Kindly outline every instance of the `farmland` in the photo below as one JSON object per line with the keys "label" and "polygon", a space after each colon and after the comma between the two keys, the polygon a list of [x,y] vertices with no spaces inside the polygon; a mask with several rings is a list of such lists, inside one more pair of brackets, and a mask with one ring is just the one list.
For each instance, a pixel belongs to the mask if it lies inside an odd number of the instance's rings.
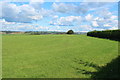
{"label": "farmland", "polygon": [[92,74],[83,74],[82,70],[84,70],[92,72],[97,72],[97,71],[94,67],[88,66],[83,65],[85,64],[79,64],[79,61],[84,62],[88,62],[88,64],[90,63],[95,64],[100,67],[104,66],[108,63],[112,61],[111,60],[116,58],[118,55],[118,42],[116,41],[91,37],[89,37],[85,35],[40,35],[29,35],[19,34],[21,35],[10,34],[6,35],[6,34],[2,36],[2,63],[3,61],[2,68],[2,77],[5,78],[90,78]]}

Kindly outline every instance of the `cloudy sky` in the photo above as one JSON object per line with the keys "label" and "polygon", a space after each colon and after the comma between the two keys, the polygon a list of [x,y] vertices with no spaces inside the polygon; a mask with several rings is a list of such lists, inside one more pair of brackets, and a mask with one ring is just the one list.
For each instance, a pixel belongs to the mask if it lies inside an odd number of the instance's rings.
{"label": "cloudy sky", "polygon": [[2,30],[21,31],[67,31],[71,29],[78,32],[81,31],[87,31],[98,30],[113,29],[117,29],[118,27],[118,2],[96,2],[83,2],[85,1],[77,2],[72,1],[70,2],[66,2],[58,0],[49,2],[48,1],[40,0],[34,1],[36,0],[30,0],[25,2],[19,1],[21,2],[14,1],[10,2],[4,2],[1,0],[0,1],[0,11],[1,9],[0,18],[0,22],[1,26],[0,27],[0,31]]}

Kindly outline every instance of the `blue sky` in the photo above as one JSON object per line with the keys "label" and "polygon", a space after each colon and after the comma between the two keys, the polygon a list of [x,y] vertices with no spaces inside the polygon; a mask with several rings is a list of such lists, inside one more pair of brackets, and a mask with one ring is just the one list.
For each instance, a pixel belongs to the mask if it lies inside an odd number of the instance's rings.
{"label": "blue sky", "polygon": [[19,31],[67,31],[71,29],[77,32],[81,31],[85,32],[87,31],[98,30],[113,29],[117,29],[118,27],[118,3],[116,2],[62,2],[58,0],[56,1],[58,2],[46,2],[43,0],[41,0],[34,2],[34,0],[23,2],[4,2],[0,0],[1,1],[0,4],[1,4],[0,9],[2,9],[0,15],[0,24],[2,24],[0,30],[4,30]]}

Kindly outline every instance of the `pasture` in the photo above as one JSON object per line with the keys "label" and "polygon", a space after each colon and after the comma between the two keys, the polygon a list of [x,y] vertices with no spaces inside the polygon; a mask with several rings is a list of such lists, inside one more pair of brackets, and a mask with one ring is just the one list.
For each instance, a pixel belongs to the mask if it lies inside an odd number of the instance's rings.
{"label": "pasture", "polygon": [[2,38],[2,77],[5,78],[89,78],[93,75],[91,74],[82,74],[86,71],[84,70],[91,72],[97,72],[97,69],[87,65],[90,64],[94,64],[100,67],[104,66],[108,63],[112,61],[111,60],[116,58],[118,55],[118,42],[116,41],[91,37],[89,37],[85,35],[18,35],[13,34],[9,35],[3,35]]}

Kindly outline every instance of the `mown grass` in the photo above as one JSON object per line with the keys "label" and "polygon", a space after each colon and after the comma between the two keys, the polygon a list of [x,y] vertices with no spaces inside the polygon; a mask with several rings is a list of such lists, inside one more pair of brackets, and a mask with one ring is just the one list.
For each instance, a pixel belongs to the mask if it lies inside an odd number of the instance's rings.
{"label": "mown grass", "polygon": [[2,56],[3,60],[3,64],[2,68],[3,74],[2,73],[3,78],[90,78],[92,74],[87,75],[82,73],[82,71],[77,71],[76,68],[78,68],[81,70],[85,70],[93,72],[94,72],[98,71],[94,68],[89,66],[85,66],[82,64],[78,64],[79,60],[83,60],[81,61],[92,63],[97,65],[101,67],[102,66],[104,66],[112,60],[118,56],[118,42],[116,41],[91,37],[89,37],[85,35],[3,35],[2,38],[2,52],[3,52]]}

